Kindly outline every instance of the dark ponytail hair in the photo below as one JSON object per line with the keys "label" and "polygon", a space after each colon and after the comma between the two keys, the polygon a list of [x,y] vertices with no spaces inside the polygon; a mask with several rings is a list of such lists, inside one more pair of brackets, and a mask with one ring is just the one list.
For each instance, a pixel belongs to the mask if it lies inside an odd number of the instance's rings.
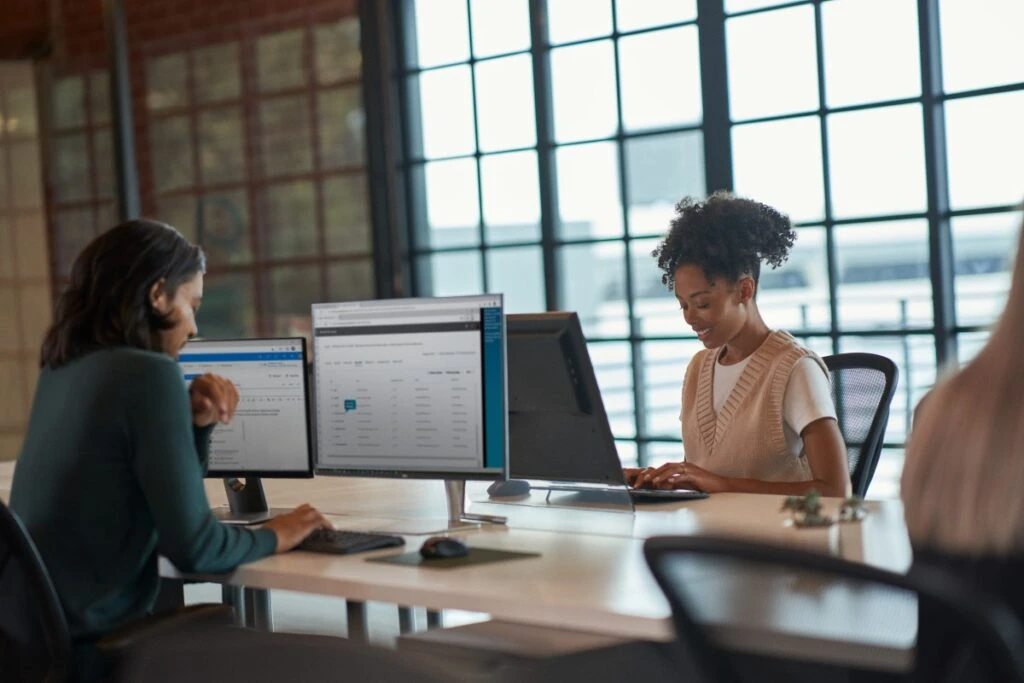
{"label": "dark ponytail hair", "polygon": [[163,280],[168,295],[173,297],[178,287],[205,270],[205,257],[200,247],[191,244],[174,228],[153,220],[137,219],[120,224],[99,236],[86,246],[72,266],[70,282],[57,301],[54,322],[42,343],[41,366],[55,368],[68,363],[95,349],[117,346],[126,346],[159,351],[159,331],[173,328],[173,322],[153,309],[148,299],[153,284]]}
{"label": "dark ponytail hair", "polygon": [[700,267],[710,282],[721,276],[733,283],[746,274],[758,282],[762,260],[775,269],[785,261],[797,236],[788,216],[765,204],[718,190],[703,202],[687,196],[676,205],[669,233],[652,253],[663,273],[662,280],[667,287],[672,288],[676,269],[683,265],[694,265]]}

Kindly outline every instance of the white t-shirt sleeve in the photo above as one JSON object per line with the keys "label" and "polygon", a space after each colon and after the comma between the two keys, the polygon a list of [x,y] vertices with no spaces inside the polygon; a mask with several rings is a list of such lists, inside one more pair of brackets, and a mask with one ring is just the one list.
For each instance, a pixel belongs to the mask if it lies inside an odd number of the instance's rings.
{"label": "white t-shirt sleeve", "polygon": [[798,436],[807,426],[818,419],[827,418],[837,419],[828,378],[816,361],[810,357],[804,357],[795,364],[790,374],[784,397],[783,415],[786,425]]}

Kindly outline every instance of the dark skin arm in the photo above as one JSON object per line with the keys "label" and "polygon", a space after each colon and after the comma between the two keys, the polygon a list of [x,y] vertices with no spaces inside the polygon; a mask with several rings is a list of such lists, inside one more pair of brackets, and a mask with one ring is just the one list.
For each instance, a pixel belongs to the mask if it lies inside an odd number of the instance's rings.
{"label": "dark skin arm", "polygon": [[830,418],[822,418],[808,425],[801,434],[813,479],[796,482],[775,482],[721,476],[690,463],[683,462],[669,463],[657,468],[636,469],[632,468],[625,470],[627,483],[636,488],[671,489],[675,488],[694,489],[709,493],[734,492],[788,495],[804,495],[813,489],[828,497],[845,497],[851,494],[851,486],[848,472],[845,445],[836,421]]}

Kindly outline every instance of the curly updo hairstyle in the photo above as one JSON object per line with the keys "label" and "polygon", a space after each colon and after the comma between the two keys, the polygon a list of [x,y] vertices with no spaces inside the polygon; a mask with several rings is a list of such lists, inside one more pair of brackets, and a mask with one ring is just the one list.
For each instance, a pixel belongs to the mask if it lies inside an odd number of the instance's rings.
{"label": "curly updo hairstyle", "polygon": [[785,261],[796,238],[796,233],[788,216],[765,204],[719,190],[702,202],[690,196],[683,198],[676,206],[668,234],[652,253],[663,273],[662,281],[671,290],[676,269],[684,265],[693,265],[701,268],[710,282],[724,276],[731,284],[746,274],[758,283],[762,261],[775,269]]}

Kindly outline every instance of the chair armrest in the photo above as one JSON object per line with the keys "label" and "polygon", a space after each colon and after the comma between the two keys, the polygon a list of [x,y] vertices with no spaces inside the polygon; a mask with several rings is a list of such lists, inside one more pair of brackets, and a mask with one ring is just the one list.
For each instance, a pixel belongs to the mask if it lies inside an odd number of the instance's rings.
{"label": "chair armrest", "polygon": [[143,618],[130,623],[108,634],[97,642],[97,648],[104,656],[117,657],[129,648],[154,638],[162,637],[181,630],[233,626],[235,617],[234,610],[230,605],[210,604],[191,605],[167,612]]}

